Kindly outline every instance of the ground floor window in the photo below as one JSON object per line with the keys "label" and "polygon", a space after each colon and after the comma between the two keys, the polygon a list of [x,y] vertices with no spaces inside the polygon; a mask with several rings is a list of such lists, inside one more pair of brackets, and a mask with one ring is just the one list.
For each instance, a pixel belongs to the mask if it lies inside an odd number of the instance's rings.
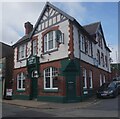
{"label": "ground floor window", "polygon": [[102,84],[102,75],[100,73],[100,87]]}
{"label": "ground floor window", "polygon": [[106,76],[104,74],[103,79],[104,84],[106,81]]}
{"label": "ground floor window", "polygon": [[25,76],[23,72],[22,72],[18,74],[17,77],[17,90],[25,90]]}
{"label": "ground floor window", "polygon": [[87,88],[87,79],[86,70],[87,69],[83,68],[83,88]]}
{"label": "ground floor window", "polygon": [[92,77],[92,71],[89,71],[89,84],[90,88],[93,88],[93,84]]}
{"label": "ground floor window", "polygon": [[100,86],[107,81],[106,80],[106,78],[104,74],[102,77],[102,74],[100,74]]}
{"label": "ground floor window", "polygon": [[58,74],[57,68],[53,67],[50,67],[44,70],[44,89],[58,89],[58,81],[57,72]]}

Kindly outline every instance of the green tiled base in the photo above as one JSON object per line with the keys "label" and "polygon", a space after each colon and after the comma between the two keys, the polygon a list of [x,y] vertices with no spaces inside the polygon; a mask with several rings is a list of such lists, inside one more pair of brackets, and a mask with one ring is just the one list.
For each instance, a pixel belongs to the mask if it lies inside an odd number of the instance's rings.
{"label": "green tiled base", "polygon": [[17,99],[26,100],[30,100],[30,96],[24,95],[13,95],[12,99]]}

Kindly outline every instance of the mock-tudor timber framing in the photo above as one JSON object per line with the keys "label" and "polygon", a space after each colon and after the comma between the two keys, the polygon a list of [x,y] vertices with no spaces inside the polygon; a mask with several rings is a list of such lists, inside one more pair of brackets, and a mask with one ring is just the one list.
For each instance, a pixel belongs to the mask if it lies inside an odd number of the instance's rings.
{"label": "mock-tudor timber framing", "polygon": [[[47,2],[40,16],[33,29],[30,22],[25,23],[26,33],[19,41],[14,44],[14,72],[13,77],[14,81],[13,92],[13,98],[26,99],[35,99],[43,101],[66,102],[78,102],[83,100],[93,95],[97,89],[101,84],[105,82],[110,81],[111,76],[109,55],[110,51],[106,44],[103,31],[102,26],[100,22],[98,22],[84,26],[82,26],[72,17],[56,7],[48,2]],[[37,49],[36,50],[37,54],[34,55],[33,50]],[[33,44],[33,40],[37,40],[36,44]],[[21,57],[21,59],[18,58]]]}

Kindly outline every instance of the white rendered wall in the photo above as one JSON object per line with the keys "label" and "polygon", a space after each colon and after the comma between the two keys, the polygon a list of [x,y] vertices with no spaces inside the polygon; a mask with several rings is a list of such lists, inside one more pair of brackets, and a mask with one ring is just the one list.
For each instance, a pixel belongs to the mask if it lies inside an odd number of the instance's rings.
{"label": "white rendered wall", "polygon": [[38,50],[39,48],[38,54],[39,58],[41,54],[42,54],[42,58],[40,58],[40,63],[42,63],[55,60],[62,59],[68,57],[68,50],[69,46],[68,48],[69,38],[69,21],[67,20],[63,22],[56,25],[57,27],[59,24],[59,29],[63,34],[64,32],[64,44],[60,44],[58,50],[56,51],[51,52],[49,56],[49,54],[46,54],[42,53],[42,34],[41,33],[37,34],[38,36]]}

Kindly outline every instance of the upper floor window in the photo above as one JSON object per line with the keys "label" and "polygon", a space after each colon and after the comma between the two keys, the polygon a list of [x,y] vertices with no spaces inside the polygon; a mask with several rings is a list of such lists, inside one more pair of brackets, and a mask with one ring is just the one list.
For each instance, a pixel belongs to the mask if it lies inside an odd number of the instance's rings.
{"label": "upper floor window", "polygon": [[102,49],[103,49],[103,37],[101,33],[99,31],[96,35],[96,41],[98,42],[98,46]]}
{"label": "upper floor window", "polygon": [[32,48],[33,51],[33,55],[37,55],[37,40],[33,40],[32,45],[33,50]]}
{"label": "upper floor window", "polygon": [[51,31],[47,33],[44,37],[44,52],[51,51],[57,48],[56,36],[56,32],[55,31]]}
{"label": "upper floor window", "polygon": [[18,49],[18,60],[20,60],[26,58],[26,44],[21,45]]}
{"label": "upper floor window", "polygon": [[101,63],[104,68],[104,55],[105,54],[101,53]]}
{"label": "upper floor window", "polygon": [[89,47],[88,54],[91,56],[93,56],[93,51],[92,46],[92,42],[89,41]]}
{"label": "upper floor window", "polygon": [[89,51],[88,46],[89,48],[89,42],[87,38],[85,40],[85,53],[88,54],[88,49]]}
{"label": "upper floor window", "polygon": [[25,76],[23,72],[22,72],[18,74],[17,77],[17,90],[25,90]]}
{"label": "upper floor window", "polygon": [[57,68],[53,67],[50,67],[44,70],[44,89],[58,89],[58,85],[57,72],[58,74]]}
{"label": "upper floor window", "polygon": [[85,40],[83,35],[80,35],[80,40],[81,44],[80,42],[81,46],[81,50],[85,52]]}
{"label": "upper floor window", "polygon": [[100,57],[100,53],[98,49],[97,51],[97,58],[99,66],[101,63]]}
{"label": "upper floor window", "polygon": [[106,55],[105,57],[105,64],[107,68],[108,66],[108,60]]}

